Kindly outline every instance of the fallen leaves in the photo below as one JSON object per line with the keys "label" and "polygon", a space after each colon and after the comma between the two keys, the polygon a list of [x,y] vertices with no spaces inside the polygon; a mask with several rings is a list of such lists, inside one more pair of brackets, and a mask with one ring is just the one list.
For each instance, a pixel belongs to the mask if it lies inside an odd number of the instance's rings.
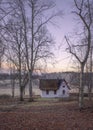
{"label": "fallen leaves", "polygon": [[47,101],[46,105],[43,105],[44,103],[43,101],[42,105],[39,105],[42,102],[38,102],[38,105],[36,105],[26,104],[24,106],[16,103],[16,109],[13,108],[8,111],[1,111],[0,114],[0,130],[93,130],[93,108],[89,109],[87,108],[80,112],[78,108],[78,106],[76,102],[70,102],[66,103],[60,102],[53,102]]}

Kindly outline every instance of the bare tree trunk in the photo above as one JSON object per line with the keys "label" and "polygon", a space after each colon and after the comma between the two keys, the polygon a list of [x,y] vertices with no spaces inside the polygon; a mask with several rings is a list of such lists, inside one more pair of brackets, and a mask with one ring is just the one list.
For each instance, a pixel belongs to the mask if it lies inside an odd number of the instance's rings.
{"label": "bare tree trunk", "polygon": [[2,66],[2,58],[0,56],[0,70]]}
{"label": "bare tree trunk", "polygon": [[14,99],[15,95],[15,80],[13,79],[11,79],[12,89],[12,96]]}
{"label": "bare tree trunk", "polygon": [[89,89],[88,93],[89,99],[91,102],[92,98],[92,93],[91,95],[92,91],[92,46],[90,49],[90,68],[89,81],[89,88],[88,91]]}
{"label": "bare tree trunk", "polygon": [[33,69],[33,56],[34,50],[33,52],[34,44],[34,16],[35,18],[34,13],[34,6],[35,6],[33,2],[35,1],[32,1],[32,6],[31,11],[32,9],[32,14],[31,19],[32,17],[31,22],[31,38],[32,36],[31,45],[31,61],[30,66],[29,79],[29,101],[30,101],[34,100],[32,98],[32,75],[33,71],[32,73]]}
{"label": "bare tree trunk", "polygon": [[25,100],[23,98],[23,88],[22,83],[21,79],[22,81],[21,72],[20,70],[19,75],[19,81],[20,93],[20,101],[21,101]]}
{"label": "bare tree trunk", "polygon": [[84,94],[84,88],[83,79],[84,71],[84,67],[83,63],[81,63],[81,67],[80,78],[80,82],[79,95],[79,108],[82,109],[83,108],[83,104]]}
{"label": "bare tree trunk", "polygon": [[32,92],[32,72],[29,71],[29,101],[33,101]]}
{"label": "bare tree trunk", "polygon": [[24,96],[23,86],[21,84],[20,89],[20,101],[24,101],[23,94]]}
{"label": "bare tree trunk", "polygon": [[[15,73],[15,67],[11,68],[10,69],[10,76],[11,82],[12,94],[13,99],[15,95],[15,78],[16,77],[11,75],[13,74],[14,76]],[[10,65],[11,67],[11,64]]]}
{"label": "bare tree trunk", "polygon": [[25,100],[23,98],[23,91],[22,80],[21,69],[22,71],[21,64],[22,64],[21,57],[21,47],[19,43],[18,46],[18,54],[19,66],[19,71],[18,69],[19,73],[19,81],[20,93],[20,101],[21,101]]}

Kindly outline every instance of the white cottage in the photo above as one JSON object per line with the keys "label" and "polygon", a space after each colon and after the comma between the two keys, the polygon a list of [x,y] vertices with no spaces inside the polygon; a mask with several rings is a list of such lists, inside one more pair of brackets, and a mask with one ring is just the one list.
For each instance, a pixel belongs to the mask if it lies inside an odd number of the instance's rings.
{"label": "white cottage", "polygon": [[39,85],[41,92],[41,97],[45,97],[49,98],[54,97],[69,97],[69,92],[70,88],[65,80],[66,79],[40,79],[40,87]]}

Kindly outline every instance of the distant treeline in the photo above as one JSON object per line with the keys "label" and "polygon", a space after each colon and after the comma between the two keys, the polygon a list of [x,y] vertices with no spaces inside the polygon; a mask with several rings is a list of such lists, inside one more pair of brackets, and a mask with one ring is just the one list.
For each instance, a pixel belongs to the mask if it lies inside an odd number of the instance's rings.
{"label": "distant treeline", "polygon": [[[19,77],[18,73],[14,74],[2,73],[0,75],[0,80],[7,80],[14,79],[18,79]],[[33,79],[36,79],[40,77],[37,75],[33,75]],[[23,76],[23,75],[22,74],[22,76]]]}
{"label": "distant treeline", "polygon": [[[67,82],[71,84],[72,85],[79,85],[80,81],[80,73],[76,72],[62,72],[58,73],[47,73],[49,74],[45,73],[41,75],[33,75],[33,79],[38,79],[42,78],[47,79],[45,78],[51,79],[51,78],[55,79],[58,78],[63,79],[63,78],[67,80]],[[0,76],[0,80],[5,80],[14,79],[18,79],[19,77],[18,73],[12,74],[5,73],[1,73]],[[84,85],[88,85],[90,81],[91,78],[89,77],[92,77],[93,77],[93,73],[84,73],[83,81]],[[92,82],[93,82],[93,78],[92,78]],[[22,76],[24,76],[23,74]]]}
{"label": "distant treeline", "polygon": [[10,74],[6,73],[0,73],[0,80],[3,80],[10,79]]}
{"label": "distant treeline", "polygon": [[[57,72],[53,73],[43,74],[43,76],[41,77],[46,78],[50,78],[48,79],[53,78],[66,79],[66,81],[72,85],[78,85],[79,87],[80,81],[80,73],[78,72],[60,72],[58,73]],[[93,73],[88,73],[90,72],[86,73],[85,71],[83,78],[83,81],[84,85],[89,85],[90,80],[91,78],[89,77],[92,77],[93,77]],[[93,78],[92,78],[92,82],[93,82]]]}

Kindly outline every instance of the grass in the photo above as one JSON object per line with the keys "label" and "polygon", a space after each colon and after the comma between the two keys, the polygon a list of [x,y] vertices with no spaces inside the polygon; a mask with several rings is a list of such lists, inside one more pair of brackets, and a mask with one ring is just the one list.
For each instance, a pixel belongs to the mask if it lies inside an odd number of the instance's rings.
{"label": "grass", "polygon": [[[34,97],[34,101],[33,102],[29,102],[29,100],[27,96],[24,100],[25,101],[19,101],[19,98],[18,97],[14,98],[13,98],[9,95],[1,95],[0,98],[0,109],[3,109],[1,108],[5,109],[9,109],[10,108],[11,109],[18,108],[22,107],[20,108],[27,108],[33,106],[31,107],[36,106],[47,106],[56,105],[62,103],[63,104],[72,103],[73,102],[78,103],[78,97],[76,96],[71,96],[68,98],[41,98],[40,96],[36,96]],[[85,99],[86,100],[88,100],[87,96]]]}

